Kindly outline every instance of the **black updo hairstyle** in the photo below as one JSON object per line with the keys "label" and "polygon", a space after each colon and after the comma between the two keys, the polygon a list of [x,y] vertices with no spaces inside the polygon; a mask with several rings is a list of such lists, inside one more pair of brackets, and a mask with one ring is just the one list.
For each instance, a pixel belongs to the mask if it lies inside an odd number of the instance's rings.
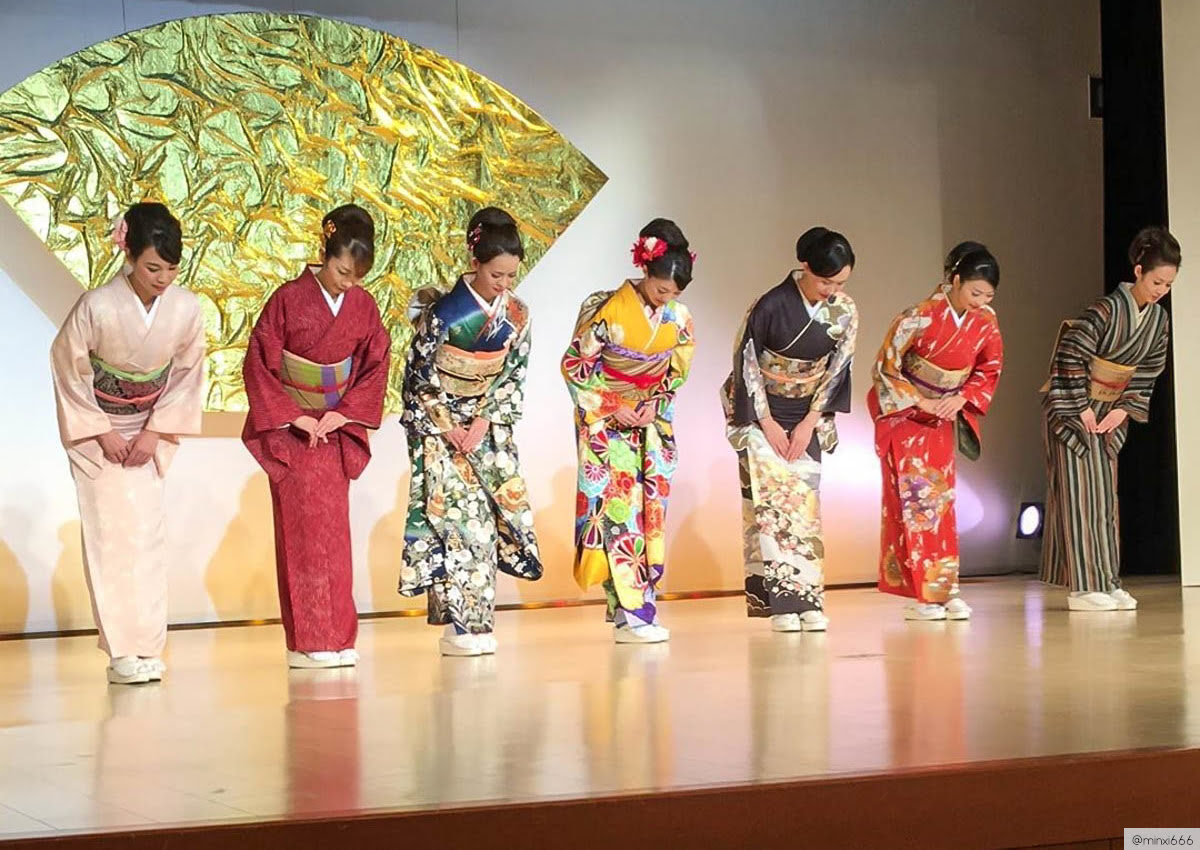
{"label": "black updo hairstyle", "polygon": [[493,206],[480,209],[471,217],[467,229],[467,243],[473,257],[481,264],[487,263],[499,256],[507,254],[524,261],[525,254],[517,223],[513,217],[503,209]]}
{"label": "black updo hairstyle", "polygon": [[958,276],[961,283],[980,280],[987,282],[995,289],[1000,285],[1000,268],[997,260],[987,248],[980,246],[966,249],[957,260],[948,273],[949,280],[953,281],[954,276]]}
{"label": "black updo hairstyle", "polygon": [[1159,226],[1149,226],[1142,229],[1134,238],[1127,253],[1132,267],[1140,265],[1145,272],[1160,266],[1172,266],[1178,269],[1182,261],[1180,244],[1166,228]]}
{"label": "black updo hairstyle", "polygon": [[370,271],[375,259],[375,226],[372,218],[366,210],[353,203],[340,206],[328,213],[322,220],[322,229],[324,237],[324,253],[326,260],[349,254],[359,274],[365,274]]}
{"label": "black updo hairstyle", "polygon": [[653,237],[667,244],[667,250],[660,256],[650,261],[644,268],[648,277],[673,280],[680,291],[684,290],[692,280],[693,266],[693,257],[689,250],[689,242],[675,222],[665,218],[655,218],[639,231],[639,238],[648,238]]}
{"label": "black updo hairstyle", "polygon": [[946,256],[944,263],[944,275],[949,281],[957,271],[959,263],[969,253],[979,250],[987,250],[986,245],[976,241],[968,240],[959,243],[952,248]]}
{"label": "black updo hairstyle", "polygon": [[849,242],[843,234],[819,226],[811,228],[801,235],[796,244],[796,256],[798,261],[804,262],[815,275],[826,278],[834,277],[847,267],[853,268],[856,261],[855,255]]}
{"label": "black updo hairstyle", "polygon": [[182,235],[180,222],[173,216],[165,205],[157,202],[139,202],[132,205],[124,215],[127,230],[125,241],[129,256],[134,261],[148,248],[153,247],[162,260],[171,265],[176,265],[180,262],[182,254]]}

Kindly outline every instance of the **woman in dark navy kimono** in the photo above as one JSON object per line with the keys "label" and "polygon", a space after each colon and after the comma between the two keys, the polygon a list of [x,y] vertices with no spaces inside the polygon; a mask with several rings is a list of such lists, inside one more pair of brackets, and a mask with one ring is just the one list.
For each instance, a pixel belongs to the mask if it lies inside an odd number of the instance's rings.
{"label": "woman in dark navy kimono", "polygon": [[844,235],[819,227],[808,230],[796,243],[799,267],[750,307],[737,338],[732,371],[723,388],[728,438],[738,454],[743,500],[743,534],[748,612],[750,617],[770,617],[775,631],[824,631],[829,621],[823,612],[823,546],[819,504],[821,452],[832,452],[838,443],[833,414],[850,410],[850,370],[859,319],[854,301],[841,290],[853,271],[855,256]]}

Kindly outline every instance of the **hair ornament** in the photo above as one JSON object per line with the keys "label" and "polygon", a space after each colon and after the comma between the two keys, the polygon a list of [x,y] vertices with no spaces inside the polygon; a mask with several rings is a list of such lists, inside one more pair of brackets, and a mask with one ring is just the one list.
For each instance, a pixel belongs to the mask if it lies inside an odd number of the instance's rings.
{"label": "hair ornament", "polygon": [[114,244],[123,252],[127,252],[128,224],[123,213],[114,218],[111,224],[111,238]]}
{"label": "hair ornament", "polygon": [[467,236],[466,241],[468,248],[473,250],[479,243],[482,237],[483,229],[482,224],[477,224],[469,233]]}
{"label": "hair ornament", "polygon": [[634,266],[645,269],[652,262],[665,254],[669,248],[666,241],[653,236],[638,237],[631,249]]}

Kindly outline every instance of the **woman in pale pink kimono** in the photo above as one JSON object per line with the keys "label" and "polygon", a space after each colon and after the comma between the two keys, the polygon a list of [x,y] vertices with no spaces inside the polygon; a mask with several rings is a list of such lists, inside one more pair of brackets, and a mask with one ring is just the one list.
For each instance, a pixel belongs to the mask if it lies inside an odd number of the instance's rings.
{"label": "woman in pale pink kimono", "polygon": [[118,222],[113,239],[126,255],[126,265],[110,282],[80,296],[51,346],[51,363],[60,431],[76,484],[81,520],[84,566],[102,649],[109,655],[108,680],[119,685],[160,680],[166,668],[161,661],[167,626],[167,565],[162,481],[181,435],[200,434],[203,391],[204,331],[199,300],[191,293],[174,285],[182,252],[181,225],[161,203],[137,203]]}

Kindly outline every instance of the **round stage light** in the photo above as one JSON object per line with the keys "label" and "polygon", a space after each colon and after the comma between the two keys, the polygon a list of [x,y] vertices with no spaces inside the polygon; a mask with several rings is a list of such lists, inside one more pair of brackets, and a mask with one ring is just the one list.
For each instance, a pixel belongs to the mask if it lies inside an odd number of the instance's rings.
{"label": "round stage light", "polygon": [[1044,506],[1039,503],[1026,503],[1021,506],[1018,517],[1017,532],[1017,537],[1023,539],[1035,538],[1041,536],[1044,519]]}

